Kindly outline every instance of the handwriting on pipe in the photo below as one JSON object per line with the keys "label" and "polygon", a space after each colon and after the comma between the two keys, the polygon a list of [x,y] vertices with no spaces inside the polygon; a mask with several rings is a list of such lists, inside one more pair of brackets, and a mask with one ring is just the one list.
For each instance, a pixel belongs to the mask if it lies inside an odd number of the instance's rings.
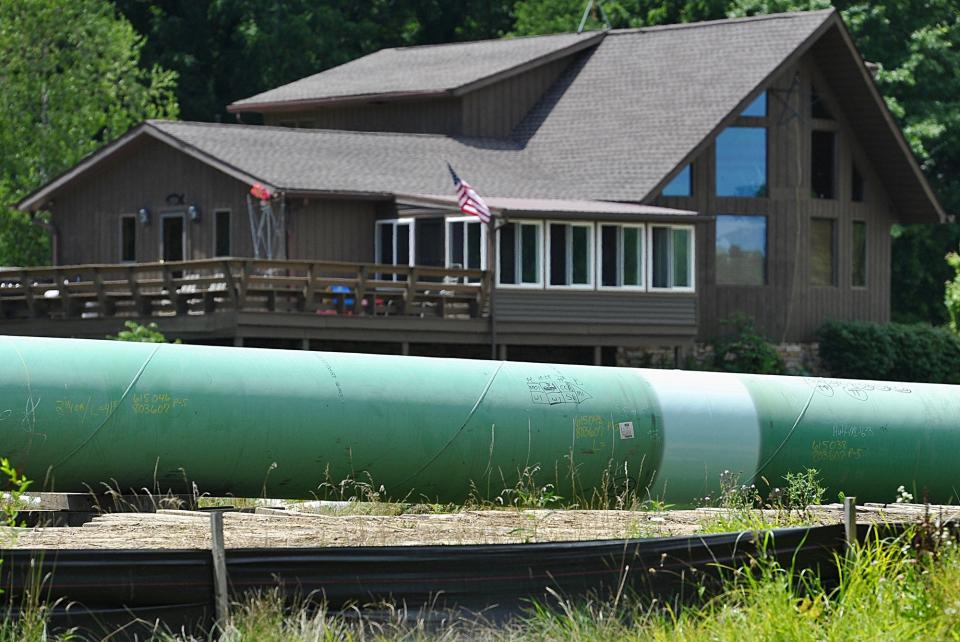
{"label": "handwriting on pipe", "polygon": [[120,401],[116,400],[100,403],[101,402],[94,403],[89,400],[83,401],[76,401],[69,399],[60,399],[55,402],[55,409],[58,415],[65,416],[77,415],[94,417],[107,415],[113,412],[119,407]]}
{"label": "handwriting on pipe", "polygon": [[155,393],[147,392],[138,392],[133,394],[132,399],[132,407],[135,414],[150,415],[162,415],[169,414],[172,410],[185,408],[188,403],[188,399],[174,397],[168,393],[164,392]]}
{"label": "handwriting on pipe", "polygon": [[584,390],[583,384],[579,380],[556,374],[547,374],[536,377],[526,377],[526,383],[533,403],[551,405],[567,403],[579,404],[592,396]]}
{"label": "handwriting on pipe", "polygon": [[812,458],[813,462],[830,462],[853,461],[861,459],[865,451],[864,448],[849,447],[847,440],[816,440],[811,443],[812,451]]}

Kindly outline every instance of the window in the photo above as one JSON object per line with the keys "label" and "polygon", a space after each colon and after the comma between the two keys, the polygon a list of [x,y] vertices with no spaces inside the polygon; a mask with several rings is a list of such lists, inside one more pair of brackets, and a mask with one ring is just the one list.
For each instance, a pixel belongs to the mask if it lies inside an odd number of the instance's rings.
{"label": "window", "polygon": [[813,197],[823,199],[835,199],[836,147],[836,134],[831,131],[813,131],[811,135],[811,178]]}
{"label": "window", "polygon": [[861,221],[854,221],[852,224],[852,285],[855,287],[866,287],[867,283],[867,227],[865,222]]}
{"label": "window", "polygon": [[550,286],[591,287],[593,283],[593,225],[589,223],[548,223],[548,270]]}
{"label": "window", "polygon": [[644,284],[643,272],[644,256],[643,248],[644,240],[644,228],[640,225],[625,225],[601,224],[599,228],[598,245],[599,284],[601,288],[642,288]]}
{"label": "window", "polygon": [[729,127],[718,136],[716,143],[716,192],[718,196],[751,197],[761,197],[766,195],[767,187],[767,133],[765,128],[749,127]]}
{"label": "window", "polygon": [[767,94],[764,90],[741,114],[742,117],[766,117],[767,113]]}
{"label": "window", "polygon": [[851,168],[851,200],[855,202],[862,202],[864,199],[864,180],[862,175],[854,163]]}
{"label": "window", "polygon": [[687,164],[681,171],[662,191],[662,196],[672,196],[687,197],[692,195],[692,178],[691,165]]}
{"label": "window", "polygon": [[498,230],[498,283],[506,285],[529,286],[542,286],[542,224],[537,222],[515,222],[506,224]]}
{"label": "window", "polygon": [[[412,220],[383,220],[376,223],[375,256],[377,263],[389,265],[411,265],[411,250],[413,231]],[[388,280],[404,280],[404,276],[392,274],[381,275]]]}
{"label": "window", "polygon": [[718,284],[729,285],[766,285],[767,233],[767,219],[762,216],[718,215],[716,222],[716,278]]}
{"label": "window", "polygon": [[214,252],[214,256],[231,256],[231,212],[228,210],[216,210],[214,213],[214,224],[215,228],[214,233],[215,241]]}
{"label": "window", "polygon": [[471,269],[486,269],[487,258],[486,253],[486,244],[487,232],[486,227],[475,217],[468,218],[447,218],[446,249],[446,267],[459,267]]}
{"label": "window", "polygon": [[651,289],[693,289],[693,231],[692,227],[667,226],[650,226],[650,257]]}
{"label": "window", "polygon": [[835,256],[836,244],[835,223],[833,219],[813,218],[811,222],[810,245],[810,283],[815,286],[836,286],[836,265]]}
{"label": "window", "polygon": [[120,216],[120,256],[122,262],[136,262],[136,217],[132,215]]}
{"label": "window", "polygon": [[820,96],[816,88],[811,85],[811,114],[814,119],[831,120],[833,119],[832,114]]}

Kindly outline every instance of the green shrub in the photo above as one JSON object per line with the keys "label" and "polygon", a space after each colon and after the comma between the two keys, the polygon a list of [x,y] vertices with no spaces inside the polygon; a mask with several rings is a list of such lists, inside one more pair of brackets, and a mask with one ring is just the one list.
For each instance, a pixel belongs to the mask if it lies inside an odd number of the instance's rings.
{"label": "green shrub", "polygon": [[943,383],[960,383],[960,338],[947,330],[926,325],[887,324],[829,321],[819,328],[820,357],[824,366],[832,376],[844,378]]}
{"label": "green shrub", "polygon": [[[125,321],[124,325],[126,329],[121,331],[116,336],[109,335],[105,338],[112,340],[131,342],[164,343],[167,342],[166,336],[160,331],[156,323],[152,322],[146,325],[140,324],[134,321]],[[172,343],[180,343],[179,338]]]}
{"label": "green shrub", "polygon": [[774,345],[763,337],[756,328],[753,319],[743,315],[736,315],[720,322],[733,330],[729,335],[714,342],[714,361],[711,369],[730,372],[764,374],[785,374],[785,365]]}

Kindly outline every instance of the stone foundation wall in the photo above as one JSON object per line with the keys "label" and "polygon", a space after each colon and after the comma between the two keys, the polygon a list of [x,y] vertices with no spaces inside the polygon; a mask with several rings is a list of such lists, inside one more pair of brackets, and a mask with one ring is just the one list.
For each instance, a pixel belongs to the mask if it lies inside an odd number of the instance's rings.
{"label": "stone foundation wall", "polygon": [[[677,348],[673,346],[645,347],[621,347],[617,349],[617,365],[622,367],[698,369],[699,365],[713,360],[714,350],[712,344],[696,343],[691,347]],[[823,376],[828,374],[823,369],[819,356],[819,345],[815,343],[783,343],[775,346],[789,374]]]}

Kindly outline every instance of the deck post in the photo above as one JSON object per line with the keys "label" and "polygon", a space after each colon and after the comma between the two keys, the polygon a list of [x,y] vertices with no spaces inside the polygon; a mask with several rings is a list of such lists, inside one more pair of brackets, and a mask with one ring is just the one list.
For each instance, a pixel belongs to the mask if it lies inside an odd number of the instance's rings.
{"label": "deck post", "polygon": [[856,497],[845,496],[843,503],[843,516],[845,537],[846,549],[848,553],[854,548],[857,543],[857,526]]}

